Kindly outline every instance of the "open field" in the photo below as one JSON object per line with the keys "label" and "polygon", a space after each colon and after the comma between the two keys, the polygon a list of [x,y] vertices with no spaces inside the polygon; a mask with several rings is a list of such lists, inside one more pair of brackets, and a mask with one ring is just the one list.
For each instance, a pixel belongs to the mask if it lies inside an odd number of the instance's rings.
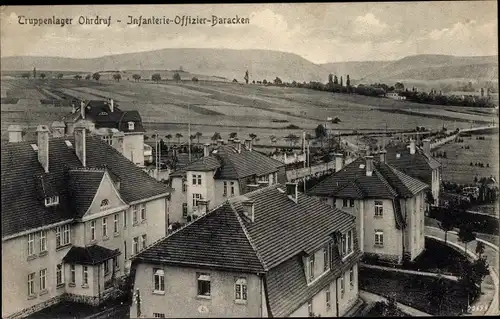
{"label": "open field", "polygon": [[[446,144],[433,152],[446,152],[448,158],[441,158],[437,159],[442,163],[442,179],[446,181],[452,181],[457,183],[466,184],[473,183],[475,175],[479,178],[493,176],[498,180],[499,176],[499,162],[498,158],[499,148],[499,135],[489,134],[487,135],[473,135],[469,137],[460,137],[465,141],[462,143],[452,143]],[[484,167],[474,166],[477,162],[484,164]],[[477,140],[476,136],[483,136],[485,140]],[[469,166],[472,161],[473,166]],[[468,145],[469,149],[464,148]]]}
{"label": "open field", "polygon": [[[240,137],[247,137],[249,133],[256,133],[261,140],[268,142],[271,135],[278,136],[278,144],[287,144],[282,138],[291,133],[299,135],[303,129],[314,134],[314,128],[319,124],[324,124],[327,117],[338,118],[342,121],[337,124],[328,124],[328,129],[333,132],[339,131],[346,132],[365,129],[412,129],[418,126],[425,126],[429,129],[435,129],[444,126],[466,128],[470,126],[469,120],[486,123],[491,123],[491,115],[486,113],[474,113],[466,108],[449,106],[443,107],[355,95],[335,94],[298,88],[278,87],[249,84],[204,81],[194,82],[190,81],[155,83],[142,81],[138,82],[123,80],[119,82],[107,80],[96,81],[67,79],[28,80],[24,79],[2,79],[2,134],[8,125],[14,123],[33,126],[59,119],[64,113],[69,112],[71,101],[79,99],[93,99],[114,98],[122,110],[139,110],[146,128],[152,134],[155,129],[161,135],[181,133],[186,141],[188,119],[190,119],[192,134],[199,131],[203,133],[202,142],[207,142],[214,132],[220,132],[225,139],[230,132],[237,132]],[[41,100],[53,100],[62,103],[68,107],[56,107],[41,103]],[[298,126],[297,130],[285,129],[290,124]],[[19,99],[16,103],[9,98]]]}

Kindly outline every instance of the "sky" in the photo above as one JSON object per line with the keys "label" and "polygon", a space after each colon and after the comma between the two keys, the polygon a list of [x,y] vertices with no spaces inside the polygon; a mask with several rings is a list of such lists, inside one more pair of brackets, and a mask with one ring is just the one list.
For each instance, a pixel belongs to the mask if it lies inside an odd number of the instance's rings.
{"label": "sky", "polygon": [[[228,4],[101,6],[1,6],[0,11],[0,36],[1,56],[33,55],[38,56],[58,56],[74,58],[91,58],[106,55],[172,48],[268,49],[295,53],[315,63],[353,61],[392,60],[418,54],[444,54],[460,56],[498,55],[497,1],[448,1],[444,2],[406,2],[259,4]],[[231,18],[237,16],[249,19],[250,24],[242,25],[145,25],[141,26],[127,25],[128,16],[141,17],[166,17],[173,19],[177,16],[189,15],[209,18],[213,15]],[[53,25],[36,26],[19,24],[19,18],[53,18],[73,18],[73,24],[65,26]],[[111,18],[111,25],[79,25],[79,16]]]}

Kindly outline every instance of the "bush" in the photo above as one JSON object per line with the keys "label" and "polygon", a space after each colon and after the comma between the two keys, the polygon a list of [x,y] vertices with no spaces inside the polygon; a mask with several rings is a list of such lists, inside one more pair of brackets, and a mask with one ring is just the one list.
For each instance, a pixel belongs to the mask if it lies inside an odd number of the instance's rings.
{"label": "bush", "polygon": [[284,128],[289,129],[300,129],[300,127],[296,125],[292,124],[289,125]]}

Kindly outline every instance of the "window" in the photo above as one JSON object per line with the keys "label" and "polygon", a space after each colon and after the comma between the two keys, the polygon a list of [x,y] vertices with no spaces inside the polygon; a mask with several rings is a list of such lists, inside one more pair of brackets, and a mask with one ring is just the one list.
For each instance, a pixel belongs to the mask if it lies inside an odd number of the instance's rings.
{"label": "window", "polygon": [[61,264],[57,264],[56,267],[56,285],[58,286],[62,284],[63,282],[63,265]]}
{"label": "window", "polygon": [[35,292],[34,287],[34,283],[35,273],[32,273],[28,275],[28,295],[30,296],[34,295]]}
{"label": "window", "polygon": [[197,175],[198,183],[198,185],[201,185],[202,183],[202,175]]}
{"label": "window", "polygon": [[96,239],[96,232],[95,230],[96,224],[95,220],[91,221],[90,222],[90,229],[91,241],[97,240]]}
{"label": "window", "polygon": [[46,285],[47,269],[43,269],[41,270],[40,271],[40,291],[42,291],[46,290]]}
{"label": "window", "polygon": [[164,270],[159,268],[153,268],[153,272],[154,290],[156,292],[164,292],[165,290],[165,285]]}
{"label": "window", "polygon": [[186,192],[187,190],[187,183],[184,179],[182,182],[182,192]]}
{"label": "window", "polygon": [[342,206],[343,207],[348,207],[348,200],[347,199],[343,199]]}
{"label": "window", "polygon": [[225,180],[223,183],[223,196],[226,197],[227,195],[227,183]]}
{"label": "window", "polygon": [[310,317],[314,316],[313,309],[312,300],[309,300],[308,303],[308,311],[309,317]]}
{"label": "window", "polygon": [[107,235],[107,217],[103,217],[102,222],[102,235],[103,237],[107,237],[108,233]]}
{"label": "window", "polygon": [[315,260],[314,255],[311,255],[309,258],[309,279],[311,282],[314,278],[314,274]]}
{"label": "window", "polygon": [[101,201],[100,208],[101,209],[106,209],[109,205],[109,201],[108,199],[104,199]]}
{"label": "window", "polygon": [[59,248],[60,247],[62,243],[61,232],[61,227],[56,227],[56,248]]}
{"label": "window", "polygon": [[340,277],[340,286],[341,298],[345,297],[344,296],[345,290],[345,286],[344,277]]}
{"label": "window", "polygon": [[348,231],[347,234],[347,254],[350,254],[353,250],[353,240],[352,235],[353,237],[353,233],[352,231]]}
{"label": "window", "polygon": [[109,260],[105,260],[107,261],[104,261],[103,265],[104,269],[104,274],[106,274],[104,275],[109,274],[110,269],[109,268]]}
{"label": "window", "polygon": [[119,214],[115,214],[114,217],[114,232],[115,234],[118,233],[118,228],[119,218]]}
{"label": "window", "polygon": [[187,218],[188,214],[187,207],[187,203],[184,203],[182,204],[183,218]]}
{"label": "window", "polygon": [[[112,137],[110,136],[102,136],[102,140],[106,142],[107,144],[112,145]],[[105,112],[101,112],[100,114],[101,116],[101,113],[106,113],[107,116],[107,113]]]}
{"label": "window", "polygon": [[145,249],[147,245],[146,243],[147,235],[145,234],[141,236],[141,243],[142,243],[141,247],[143,247],[140,249]]}
{"label": "window", "polygon": [[235,300],[240,301],[246,301],[247,299],[247,282],[245,278],[240,278],[236,280],[235,287]]}
{"label": "window", "polygon": [[328,311],[329,310],[331,309],[331,297],[330,290],[329,288],[325,290],[326,307]]}
{"label": "window", "polygon": [[324,267],[324,271],[327,271],[329,268],[329,252],[327,247],[326,247],[324,248],[323,249],[323,255],[324,261],[323,259]]}
{"label": "window", "polygon": [[230,182],[231,197],[232,196],[235,194],[234,183],[235,182]]}
{"label": "window", "polygon": [[88,266],[82,266],[82,284],[84,285],[88,285]]}
{"label": "window", "polygon": [[43,229],[40,233],[40,238],[39,236],[40,242],[40,252],[44,252],[47,251],[47,232],[44,230]]}
{"label": "window", "polygon": [[133,240],[132,254],[136,254],[138,252],[139,248],[139,239],[138,237],[134,237]]}
{"label": "window", "polygon": [[35,254],[35,234],[33,233],[29,234],[28,235],[28,256],[31,256]]}
{"label": "window", "polygon": [[146,219],[146,206],[145,204],[141,204],[140,207],[140,213],[141,221],[147,220]]}
{"label": "window", "polygon": [[166,318],[164,313],[153,313],[153,317],[156,318]]}
{"label": "window", "polygon": [[350,199],[349,202],[349,207],[354,207],[354,199]]}
{"label": "window", "polygon": [[75,266],[76,265],[72,264],[70,266],[70,283],[74,285],[76,282],[76,275]]}
{"label": "window", "polygon": [[381,201],[375,201],[375,217],[383,217],[383,202]]}
{"label": "window", "polygon": [[349,272],[349,281],[351,289],[354,288],[354,267],[352,267]]}
{"label": "window", "polygon": [[202,195],[201,194],[193,193],[193,203],[192,201],[193,207],[196,207],[198,205],[197,202],[198,199],[202,199]]}
{"label": "window", "polygon": [[128,122],[128,128],[130,131],[134,130],[134,122]]}
{"label": "window", "polygon": [[353,232],[354,231],[350,230],[349,231],[343,234],[342,237],[342,255],[344,258],[353,252]]}
{"label": "window", "polygon": [[379,230],[376,230],[375,233],[375,245],[378,246],[383,246],[383,231]]}
{"label": "window", "polygon": [[420,234],[423,235],[424,225],[424,221],[423,217],[420,221]]}
{"label": "window", "polygon": [[138,222],[137,210],[137,208],[138,210],[137,205],[133,205],[132,207],[133,223],[135,226]]}
{"label": "window", "polygon": [[125,229],[127,226],[127,212],[126,209],[123,213],[123,223]]}
{"label": "window", "polygon": [[45,200],[45,205],[46,207],[58,205],[59,203],[59,197],[57,196],[52,196],[50,197],[46,197]]}
{"label": "window", "polygon": [[63,226],[62,225],[63,234],[62,241],[62,245],[65,245],[70,244],[70,225],[68,224]]}
{"label": "window", "polygon": [[198,286],[198,296],[210,296],[210,275],[208,274],[199,274],[197,278]]}

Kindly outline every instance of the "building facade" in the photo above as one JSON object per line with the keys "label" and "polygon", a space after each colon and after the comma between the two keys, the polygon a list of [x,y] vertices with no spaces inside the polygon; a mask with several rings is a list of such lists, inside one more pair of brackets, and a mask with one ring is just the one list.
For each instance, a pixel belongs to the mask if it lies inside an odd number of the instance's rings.
{"label": "building facade", "polygon": [[346,316],[359,301],[358,284],[358,263],[361,253],[359,249],[354,218],[348,214],[297,192],[297,184],[288,183],[284,185],[272,185],[241,195],[230,198],[204,215],[134,256],[133,266],[135,295],[130,313],[131,318],[146,317],[247,317]]}
{"label": "building facade", "polygon": [[86,128],[75,127],[74,137],[51,137],[47,126],[38,126],[36,141],[24,141],[2,144],[2,292],[2,318],[22,317],[62,300],[71,300],[98,304],[112,292],[114,280],[128,274],[130,267],[129,257],[165,235],[169,188],[149,177],[140,169],[99,138],[87,135]]}
{"label": "building facade", "polygon": [[429,186],[399,171],[385,162],[386,152],[382,150],[379,161],[375,161],[372,156],[368,156],[364,159],[358,159],[318,184],[310,190],[309,194],[317,197],[331,206],[340,208],[356,217],[357,234],[361,249],[366,256],[373,256],[392,263],[402,263],[404,258],[415,259],[425,248],[424,226],[425,212],[425,193]]}

